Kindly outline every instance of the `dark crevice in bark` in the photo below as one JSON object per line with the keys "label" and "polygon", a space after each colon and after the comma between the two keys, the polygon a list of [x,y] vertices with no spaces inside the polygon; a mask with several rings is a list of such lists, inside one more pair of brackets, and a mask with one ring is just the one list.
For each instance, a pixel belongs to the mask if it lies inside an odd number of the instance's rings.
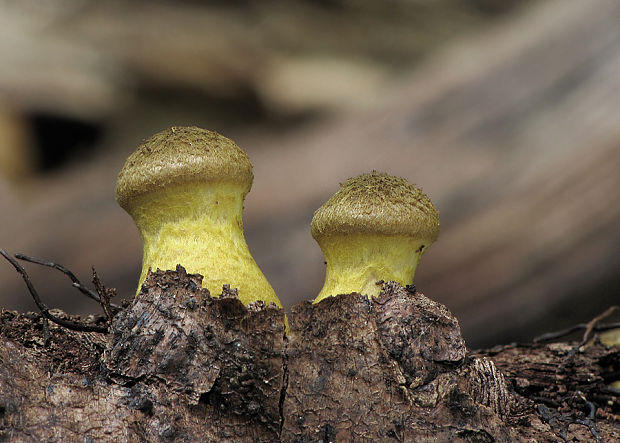
{"label": "dark crevice in bark", "polygon": [[289,375],[288,370],[288,339],[285,334],[284,338],[284,350],[282,358],[283,380],[282,388],[280,394],[279,406],[280,420],[280,424],[278,434],[279,437],[281,437],[282,431],[284,424],[284,403],[286,398],[286,394],[288,386],[288,379]]}

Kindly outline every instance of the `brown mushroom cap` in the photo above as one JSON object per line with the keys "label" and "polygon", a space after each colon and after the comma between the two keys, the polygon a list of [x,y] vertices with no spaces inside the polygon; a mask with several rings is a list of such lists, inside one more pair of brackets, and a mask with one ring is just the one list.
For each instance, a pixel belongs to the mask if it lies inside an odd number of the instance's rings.
{"label": "brown mushroom cap", "polygon": [[382,173],[373,172],[348,179],[334,195],[321,207],[315,212],[311,225],[311,231],[315,240],[337,234],[370,234],[415,236],[433,243],[439,234],[439,214],[428,197],[419,189],[401,178]]}
{"label": "brown mushroom cap", "polygon": [[253,180],[252,165],[247,155],[231,140],[215,132],[195,127],[173,127],[154,135],[142,143],[134,153],[129,156],[118,177],[116,187],[116,198],[120,206],[127,209],[134,198],[173,185],[200,182],[221,182],[238,183],[246,186],[245,193],[249,192]]}

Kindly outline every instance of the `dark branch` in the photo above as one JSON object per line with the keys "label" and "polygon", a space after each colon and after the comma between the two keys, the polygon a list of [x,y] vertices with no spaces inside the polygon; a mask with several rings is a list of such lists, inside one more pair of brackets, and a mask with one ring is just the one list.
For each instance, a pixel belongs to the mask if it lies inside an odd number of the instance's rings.
{"label": "dark branch", "polygon": [[601,314],[596,317],[589,322],[588,322],[581,344],[582,345],[588,342],[593,332],[598,325],[599,322],[608,317],[620,307],[615,305],[608,308]]}
{"label": "dark branch", "polygon": [[[37,264],[58,270],[68,276],[73,283],[73,287],[77,288],[81,292],[88,297],[100,303],[102,302],[98,294],[94,291],[84,286],[76,276],[68,269],[62,265],[52,262],[45,261],[19,253],[13,254],[17,259]],[[116,312],[122,308],[120,306],[110,303],[110,308],[111,306]]]}
{"label": "dark branch", "polygon": [[116,289],[111,289],[105,288],[93,266],[92,270],[93,274],[93,283],[96,289],[99,296],[100,304],[108,322],[112,322],[111,321],[113,317],[112,306],[109,300],[116,295]]}
{"label": "dark branch", "polygon": [[[567,336],[575,332],[582,330],[587,330],[590,324],[591,323],[580,323],[565,329],[558,331],[546,333],[536,337],[533,340],[534,343],[539,343],[553,340]],[[601,324],[595,325],[592,329],[593,332],[601,332],[614,329],[620,328],[620,322],[615,322],[613,323]]]}
{"label": "dark branch", "polygon": [[49,308],[42,302],[27,273],[23,267],[5,251],[0,248],[0,253],[15,269],[22,277],[29,291],[41,313],[43,316],[51,321],[72,330],[83,332],[90,332],[107,333],[109,329],[105,326],[89,325],[63,319],[55,316],[49,312]]}

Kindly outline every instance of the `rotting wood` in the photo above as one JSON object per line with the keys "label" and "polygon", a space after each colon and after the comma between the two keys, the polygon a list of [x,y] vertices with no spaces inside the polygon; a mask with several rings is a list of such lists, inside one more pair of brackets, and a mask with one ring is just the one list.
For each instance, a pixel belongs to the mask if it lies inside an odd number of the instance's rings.
{"label": "rotting wood", "polygon": [[[317,304],[302,303],[290,313],[290,334],[285,338],[283,311],[269,305],[242,306],[233,289],[225,288],[222,298],[211,297],[197,275],[187,275],[181,266],[175,271],[153,272],[134,301],[113,317],[109,334],[73,331],[51,323],[49,346],[45,346],[40,315],[1,311],[0,333],[0,438],[11,441],[73,440],[116,441],[494,441],[561,441],[565,439],[614,441],[620,438],[618,419],[618,393],[607,385],[620,369],[619,347],[608,348],[593,340],[581,346],[564,343],[509,346],[468,354],[456,319],[444,306],[394,283],[385,283],[380,297],[371,300],[358,294],[338,296]],[[93,316],[82,321],[100,326],[106,319]],[[69,318],[65,313],[54,311],[56,317]]]}

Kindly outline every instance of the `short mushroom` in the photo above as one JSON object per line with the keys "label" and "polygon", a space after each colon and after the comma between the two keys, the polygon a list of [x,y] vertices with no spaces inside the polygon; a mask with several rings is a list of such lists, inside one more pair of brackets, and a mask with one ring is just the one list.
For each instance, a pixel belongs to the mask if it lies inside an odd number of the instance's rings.
{"label": "short mushroom", "polygon": [[245,304],[260,300],[282,306],[272,288],[252,257],[244,237],[242,221],[243,201],[253,182],[252,165],[248,157],[233,141],[214,132],[194,127],[174,127],[154,135],[143,143],[127,160],[119,174],[116,186],[116,198],[120,206],[132,216],[140,232],[143,243],[143,265],[138,287],[139,291],[150,269],[174,270],[179,263],[189,272],[203,274],[203,285],[214,295],[221,293],[224,283],[237,288],[240,300]]}
{"label": "short mushroom", "polygon": [[342,294],[356,292],[370,296],[377,296],[381,288],[377,281],[395,281],[405,285],[412,284],[415,271],[422,254],[436,239],[439,233],[439,215],[429,198],[420,190],[403,179],[382,173],[372,172],[347,180],[336,193],[320,208],[315,212],[311,225],[312,235],[323,251],[326,265],[326,276],[324,286],[316,298],[315,303],[327,297]]}

